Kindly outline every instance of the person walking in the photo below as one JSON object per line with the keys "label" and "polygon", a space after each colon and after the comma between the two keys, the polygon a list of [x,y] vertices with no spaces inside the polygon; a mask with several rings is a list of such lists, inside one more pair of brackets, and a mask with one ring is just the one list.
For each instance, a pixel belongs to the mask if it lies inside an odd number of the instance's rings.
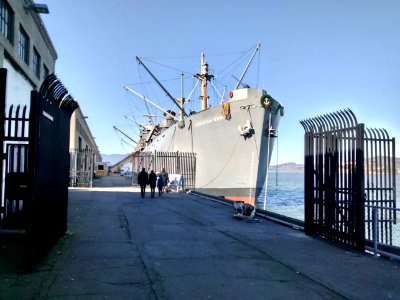
{"label": "person walking", "polygon": [[162,187],[163,192],[166,192],[166,187],[169,181],[168,174],[165,170],[165,168],[163,168],[161,173],[160,174],[162,178],[163,182],[163,189]]}
{"label": "person walking", "polygon": [[151,198],[154,198],[156,184],[157,182],[157,176],[154,171],[155,170],[151,170],[150,174],[149,175],[149,182],[151,193]]}
{"label": "person walking", "polygon": [[145,196],[145,190],[146,186],[148,183],[149,179],[148,174],[145,170],[145,168],[142,168],[142,170],[138,175],[138,184],[140,185],[141,193],[141,197],[144,198]]}
{"label": "person walking", "polygon": [[163,179],[160,173],[158,176],[157,185],[158,189],[159,197],[162,195],[162,191],[164,184]]}

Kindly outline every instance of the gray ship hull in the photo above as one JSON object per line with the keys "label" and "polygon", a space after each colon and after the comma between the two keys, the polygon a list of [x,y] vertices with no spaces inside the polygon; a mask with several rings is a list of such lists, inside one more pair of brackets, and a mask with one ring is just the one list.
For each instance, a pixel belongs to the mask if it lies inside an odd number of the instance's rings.
{"label": "gray ship hull", "polygon": [[184,118],[184,125],[176,123],[161,133],[144,151],[169,151],[192,152],[196,153],[196,173],[195,190],[201,192],[227,198],[232,200],[243,201],[254,204],[254,200],[258,197],[265,182],[267,168],[269,164],[274,143],[276,139],[275,134],[277,130],[283,107],[276,101],[267,109],[262,106],[260,101],[263,91],[254,89],[235,90],[232,98],[229,102],[230,108],[230,118],[226,119],[222,112],[222,105],[216,106]]}

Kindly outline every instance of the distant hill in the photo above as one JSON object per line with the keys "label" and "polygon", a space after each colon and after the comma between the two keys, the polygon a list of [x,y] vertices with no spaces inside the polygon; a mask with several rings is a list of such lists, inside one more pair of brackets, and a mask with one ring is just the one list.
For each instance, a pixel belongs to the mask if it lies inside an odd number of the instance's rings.
{"label": "distant hill", "polygon": [[[400,158],[395,158],[395,164],[396,174],[400,174]],[[369,162],[369,166],[370,170],[372,168],[373,170],[375,166],[375,162],[374,161],[370,159]],[[379,161],[380,159],[383,164],[384,162],[384,158],[379,157],[375,158]],[[389,163],[388,161],[387,163]]]}
{"label": "distant hill", "polygon": [[397,174],[400,174],[400,158],[396,158],[396,164],[395,162]]}
{"label": "distant hill", "polygon": [[285,163],[276,165],[272,165],[269,167],[269,171],[274,172],[278,171],[279,172],[304,172],[304,165],[302,164],[297,164],[293,162],[288,162],[290,163]]}
{"label": "distant hill", "polygon": [[130,154],[101,154],[103,162],[109,162],[111,166],[119,162],[123,159]]}
{"label": "distant hill", "polygon": [[[284,163],[276,165],[271,165],[268,169],[272,172],[277,172],[275,171],[282,172],[304,172],[304,165],[302,164],[298,164],[291,162],[287,163]],[[400,174],[400,158],[396,158],[395,163],[397,174]]]}

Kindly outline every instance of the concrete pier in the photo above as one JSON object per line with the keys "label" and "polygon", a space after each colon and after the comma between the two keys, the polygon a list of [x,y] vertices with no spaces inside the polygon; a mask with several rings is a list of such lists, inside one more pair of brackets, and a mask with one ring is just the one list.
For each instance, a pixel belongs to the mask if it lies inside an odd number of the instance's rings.
{"label": "concrete pier", "polygon": [[[258,223],[250,223],[234,219],[232,207],[191,195],[171,193],[150,199],[150,192],[142,199],[138,188],[129,187],[129,181],[121,176],[108,176],[97,181],[92,189],[69,189],[69,231],[37,266],[33,272],[24,273],[15,265],[18,245],[0,244],[0,299],[236,299],[400,299],[400,263],[348,250],[318,239],[307,236],[301,231],[286,227],[263,219]],[[7,255],[15,260],[7,260]]]}

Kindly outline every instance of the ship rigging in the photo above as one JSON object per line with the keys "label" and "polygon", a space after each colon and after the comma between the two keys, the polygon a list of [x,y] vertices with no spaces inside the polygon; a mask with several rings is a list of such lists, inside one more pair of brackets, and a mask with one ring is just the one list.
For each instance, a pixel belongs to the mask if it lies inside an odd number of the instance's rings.
{"label": "ship rigging", "polygon": [[[142,58],[136,56],[136,60],[138,65],[138,69],[143,68],[152,80],[144,82],[143,77],[146,76],[141,73],[141,81],[135,85],[141,87],[142,93],[130,86],[126,85],[124,87],[128,92],[155,108],[152,112],[160,118],[160,112],[163,114],[176,110],[180,112],[180,118],[172,117],[177,121],[189,115],[207,109],[213,105],[219,105],[228,100],[224,97],[232,98],[232,92],[226,95],[228,84],[223,83],[218,79],[224,77],[221,75],[217,76],[211,73],[205,58],[205,54],[201,52],[200,61],[200,72],[195,74],[158,63],[154,60]],[[256,56],[260,49],[260,44],[256,44],[255,48],[240,53],[240,57],[236,59],[234,63],[231,63],[227,66],[223,67],[221,73],[227,73],[226,77],[234,78],[234,82],[231,82],[232,90],[236,90],[240,85],[251,87],[247,84],[243,84],[243,80]],[[150,63],[161,66],[179,73],[180,87],[180,97],[173,97],[172,94],[150,69],[145,63],[144,60]],[[147,94],[153,93],[153,88],[147,89],[147,86],[153,83],[155,83],[161,90],[170,102],[160,101],[159,98],[153,101]],[[228,74],[229,71],[234,72],[245,60],[250,55],[242,72],[239,78],[232,74]],[[186,97],[184,95],[184,80],[195,79],[194,83],[192,82],[190,91]],[[211,105],[210,101],[210,96],[209,85],[211,85],[215,100]],[[197,97],[200,100],[201,106],[196,110]],[[193,98],[199,85],[199,96]],[[174,104],[175,109],[168,104],[170,103]],[[156,103],[163,103],[164,108]],[[222,88],[218,88],[217,85],[222,85]]]}

